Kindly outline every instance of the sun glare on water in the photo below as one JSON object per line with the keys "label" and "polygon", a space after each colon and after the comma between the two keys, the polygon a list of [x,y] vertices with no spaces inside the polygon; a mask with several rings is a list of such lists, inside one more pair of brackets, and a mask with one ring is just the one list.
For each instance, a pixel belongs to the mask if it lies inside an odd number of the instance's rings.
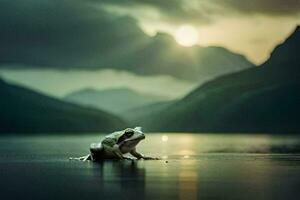
{"label": "sun glare on water", "polygon": [[163,142],[167,142],[168,140],[169,139],[167,135],[163,135],[161,139]]}
{"label": "sun glare on water", "polygon": [[199,34],[196,28],[192,26],[188,25],[183,25],[178,28],[175,33],[175,39],[177,42],[179,44],[187,47],[192,46],[197,44],[199,40]]}

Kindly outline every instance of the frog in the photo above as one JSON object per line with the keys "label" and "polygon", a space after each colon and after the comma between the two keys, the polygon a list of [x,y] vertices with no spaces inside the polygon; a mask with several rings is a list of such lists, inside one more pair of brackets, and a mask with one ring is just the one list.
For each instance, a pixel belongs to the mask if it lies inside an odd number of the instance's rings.
{"label": "frog", "polygon": [[94,143],[90,145],[90,154],[76,159],[78,160],[87,161],[99,161],[108,159],[127,160],[133,160],[133,158],[126,157],[125,154],[129,153],[138,160],[142,159],[145,160],[157,160],[160,158],[146,156],[138,152],[136,147],[140,142],[146,138],[145,134],[142,131],[142,127],[137,127],[133,128],[127,128],[123,130],[116,131],[104,137],[104,139],[99,143]]}

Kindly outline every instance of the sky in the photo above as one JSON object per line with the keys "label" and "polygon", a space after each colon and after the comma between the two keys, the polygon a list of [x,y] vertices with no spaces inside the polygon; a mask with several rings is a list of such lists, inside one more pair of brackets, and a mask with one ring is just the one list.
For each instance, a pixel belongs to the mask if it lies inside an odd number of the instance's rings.
{"label": "sky", "polygon": [[[137,59],[135,53],[155,43],[154,38],[157,33],[164,32],[167,36],[163,43],[168,43],[168,36],[176,41],[176,35],[181,27],[188,25],[195,30],[198,38],[195,45],[224,47],[230,51],[241,54],[257,66],[267,60],[274,47],[285,40],[300,22],[300,0],[253,0],[249,1],[233,0],[38,0],[1,0],[0,5],[0,76],[17,83],[60,97],[74,90],[86,87],[92,87],[101,89],[125,86],[137,90],[157,94],[161,94],[163,90],[171,98],[181,96],[195,87],[195,83],[188,80],[183,80],[178,77],[158,73],[156,69],[132,68],[133,62],[127,58]],[[178,42],[177,48],[187,52],[193,47],[185,47]],[[123,66],[119,63],[127,63],[127,66]],[[147,76],[140,76],[143,72]],[[177,73],[183,73],[179,69]],[[144,63],[140,58],[139,62]]]}
{"label": "sky", "polygon": [[105,8],[108,10],[130,15],[137,19],[145,32],[153,35],[158,31],[165,31],[175,36],[176,31],[181,25],[188,24],[193,26],[199,31],[199,45],[209,46],[213,45],[226,47],[236,52],[242,53],[247,56],[250,60],[256,64],[260,64],[266,60],[275,46],[286,38],[295,28],[295,26],[300,24],[300,0],[253,0],[249,1],[231,0],[169,0],[165,1],[155,0],[148,0],[124,1],[120,0],[113,1],[107,0]]}
{"label": "sky", "polygon": [[173,36],[182,25],[188,24],[196,28],[199,34],[198,44],[206,46],[210,45],[223,46],[235,52],[242,53],[254,63],[259,64],[265,61],[274,47],[286,38],[300,22],[300,0],[253,0],[249,1],[231,0],[109,0],[42,0],[38,1],[32,0],[1,0],[0,5],[0,41],[2,45],[0,58],[1,62],[22,62],[28,64],[71,65],[98,64],[95,60],[99,59],[99,54],[108,54],[118,44],[127,45],[144,41],[148,39],[144,32],[150,35],[154,35],[158,32],[167,32]]}

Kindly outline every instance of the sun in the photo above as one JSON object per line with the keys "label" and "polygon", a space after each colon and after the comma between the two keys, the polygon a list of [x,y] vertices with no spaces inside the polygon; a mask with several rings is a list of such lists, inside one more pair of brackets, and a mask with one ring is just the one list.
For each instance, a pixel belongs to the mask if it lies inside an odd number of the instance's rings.
{"label": "sun", "polygon": [[175,32],[175,39],[177,42],[179,44],[187,47],[192,46],[197,44],[199,40],[199,36],[198,32],[196,28],[190,25],[181,25]]}

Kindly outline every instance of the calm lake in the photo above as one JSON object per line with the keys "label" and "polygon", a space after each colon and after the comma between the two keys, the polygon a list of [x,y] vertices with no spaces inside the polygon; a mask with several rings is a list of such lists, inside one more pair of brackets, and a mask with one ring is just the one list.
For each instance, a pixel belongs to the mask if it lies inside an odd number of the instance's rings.
{"label": "calm lake", "polygon": [[67,135],[15,136],[0,136],[0,199],[75,199],[180,199],[184,200],[192,199],[300,199],[300,136],[284,136],[223,134],[168,134],[146,134],[146,139],[138,145],[138,150],[145,155],[160,157],[164,160],[152,161],[107,161],[100,163],[69,161],[69,157],[87,155],[90,143],[100,142],[104,135],[98,134]]}

